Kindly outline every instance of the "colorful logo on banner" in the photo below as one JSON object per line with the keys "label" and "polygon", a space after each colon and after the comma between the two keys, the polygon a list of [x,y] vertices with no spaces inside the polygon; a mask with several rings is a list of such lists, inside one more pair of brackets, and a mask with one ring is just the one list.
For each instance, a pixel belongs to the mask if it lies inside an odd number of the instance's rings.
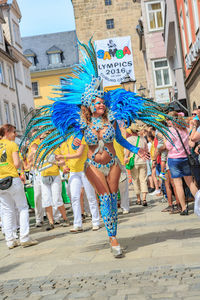
{"label": "colorful logo on banner", "polygon": [[97,41],[95,42],[97,58],[98,68],[99,74],[103,79],[104,87],[106,86],[119,85],[123,80],[127,73],[133,79],[135,79],[133,63],[132,51],[131,46],[131,40],[129,36],[128,37],[124,37],[112,38],[104,40]]}

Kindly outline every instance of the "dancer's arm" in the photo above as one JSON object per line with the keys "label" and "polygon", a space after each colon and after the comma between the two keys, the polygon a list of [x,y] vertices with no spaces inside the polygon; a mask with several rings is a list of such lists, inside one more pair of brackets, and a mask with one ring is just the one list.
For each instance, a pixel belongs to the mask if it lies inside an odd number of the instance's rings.
{"label": "dancer's arm", "polygon": [[144,159],[149,159],[150,157],[149,153],[143,149],[138,147],[134,146],[131,144],[125,139],[123,137],[120,130],[119,126],[117,122],[115,122],[116,126],[116,141],[122,146],[132,152],[137,154],[139,156]]}

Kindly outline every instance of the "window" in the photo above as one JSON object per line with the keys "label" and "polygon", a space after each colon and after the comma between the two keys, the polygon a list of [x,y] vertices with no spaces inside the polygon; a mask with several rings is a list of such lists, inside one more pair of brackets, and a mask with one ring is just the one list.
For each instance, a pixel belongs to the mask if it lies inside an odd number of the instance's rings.
{"label": "window", "polygon": [[15,69],[16,73],[15,71],[16,75],[16,79],[20,80],[21,81],[22,81],[22,77],[21,74],[22,76],[21,71],[21,67],[20,63],[16,63],[15,65]]}
{"label": "window", "polygon": [[32,92],[34,97],[38,97],[39,95],[39,91],[38,82],[32,82]]}
{"label": "window", "polygon": [[194,18],[195,28],[196,33],[199,28],[199,20],[198,5],[198,0],[192,0],[193,10]]}
{"label": "window", "polygon": [[188,4],[188,0],[184,0],[185,11],[186,19],[187,31],[188,37],[188,39],[189,47],[192,43],[192,38],[191,27],[190,20],[189,11]]}
{"label": "window", "polygon": [[157,1],[155,2],[151,2],[146,4],[147,11],[148,23],[149,30],[152,31],[163,29],[163,14],[162,3]]}
{"label": "window", "polygon": [[27,119],[28,111],[28,110],[25,104],[22,104],[21,109],[22,113],[23,127],[25,128],[28,122],[28,117]]}
{"label": "window", "polygon": [[25,84],[26,86],[31,88],[30,72],[29,68],[28,68],[25,66],[23,66],[24,72]]}
{"label": "window", "polygon": [[5,83],[4,69],[3,62],[0,61],[0,83]]}
{"label": "window", "polygon": [[114,19],[107,19],[106,22],[107,29],[113,29],[114,27]]}
{"label": "window", "polygon": [[112,5],[112,1],[110,0],[105,0],[105,4],[106,6],[111,5]]}
{"label": "window", "polygon": [[33,56],[26,56],[28,60],[32,63],[32,66],[35,66],[35,57]]}
{"label": "window", "polygon": [[61,63],[61,58],[60,53],[51,53],[53,54],[48,54],[49,56],[49,63],[52,64],[56,64]]}
{"label": "window", "polygon": [[155,83],[156,88],[160,88],[168,86],[171,84],[170,81],[169,68],[168,63],[166,59],[161,59],[163,60],[159,60],[153,61],[153,69],[154,73]]}
{"label": "window", "polygon": [[13,22],[13,29],[14,33],[15,43],[16,43],[21,46],[21,41],[20,32],[19,25],[17,23]]}
{"label": "window", "polygon": [[181,32],[183,47],[185,57],[187,53],[186,39],[185,36],[185,31],[183,17],[182,11],[181,10],[180,17]]}
{"label": "window", "polygon": [[14,124],[16,128],[17,130],[18,128],[18,123],[17,110],[15,105],[13,103],[12,108],[13,118]]}
{"label": "window", "polygon": [[5,101],[4,104],[5,115],[5,119],[6,123],[11,123],[10,120],[10,111],[8,102]]}
{"label": "window", "polygon": [[10,88],[14,88],[13,77],[12,71],[12,67],[10,66],[8,66],[8,71],[9,85]]}
{"label": "window", "polygon": [[62,63],[63,58],[63,54],[62,50],[57,47],[57,46],[54,45],[45,52],[47,53],[49,60],[49,64],[53,65]]}
{"label": "window", "polygon": [[0,43],[3,43],[3,39],[2,28],[1,23],[0,25]]}

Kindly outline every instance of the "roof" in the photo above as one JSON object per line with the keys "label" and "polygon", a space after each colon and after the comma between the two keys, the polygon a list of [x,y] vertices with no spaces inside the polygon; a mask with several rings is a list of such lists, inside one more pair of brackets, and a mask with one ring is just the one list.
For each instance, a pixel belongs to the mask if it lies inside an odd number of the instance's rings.
{"label": "roof", "polygon": [[[23,53],[27,56],[28,55],[32,56],[34,52],[36,59],[36,67],[31,67],[31,71],[39,71],[52,69],[69,67],[73,65],[78,63],[79,59],[78,54],[78,48],[76,35],[76,31],[66,31],[68,32],[63,32],[33,36],[25,37],[22,38]],[[49,65],[48,52],[54,53],[58,52],[62,53],[62,63],[54,65]]]}
{"label": "roof", "polygon": [[0,0],[0,5],[5,4],[11,5],[13,1],[14,0]]}

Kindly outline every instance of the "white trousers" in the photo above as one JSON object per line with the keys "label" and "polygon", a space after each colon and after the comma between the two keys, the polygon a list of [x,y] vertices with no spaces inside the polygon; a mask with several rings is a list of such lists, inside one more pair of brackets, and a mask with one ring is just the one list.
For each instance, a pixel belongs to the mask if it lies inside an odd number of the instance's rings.
{"label": "white trousers", "polygon": [[121,202],[121,208],[124,210],[129,211],[129,193],[128,180],[128,176],[126,179],[119,183],[119,187]]}
{"label": "white trousers", "polygon": [[59,174],[58,176],[55,177],[54,181],[50,184],[44,184],[41,180],[42,196],[42,204],[43,208],[51,206],[55,208],[56,209],[61,206],[63,205],[62,196],[61,194],[62,188],[61,178]]}
{"label": "white trousers", "polygon": [[34,195],[35,213],[36,223],[39,223],[43,221],[44,213],[44,208],[42,206],[42,196],[41,179],[41,174],[39,173],[35,174],[34,175]]}
{"label": "white trousers", "polygon": [[16,207],[19,213],[20,231],[20,242],[26,242],[29,238],[29,220],[28,207],[23,185],[20,178],[13,178],[13,182],[11,187],[6,190],[0,190],[0,197],[2,213],[2,218],[4,229],[6,242],[8,247],[12,245],[12,244],[15,239],[15,234],[14,229],[16,226]]}
{"label": "white trousers", "polygon": [[72,206],[74,217],[74,226],[82,227],[82,223],[81,210],[80,199],[81,189],[83,185],[89,204],[90,210],[92,217],[92,222],[93,226],[98,226],[100,222],[100,219],[98,205],[95,192],[94,189],[88,180],[84,172],[70,172],[70,176],[69,180],[68,187],[70,191],[70,195]]}

